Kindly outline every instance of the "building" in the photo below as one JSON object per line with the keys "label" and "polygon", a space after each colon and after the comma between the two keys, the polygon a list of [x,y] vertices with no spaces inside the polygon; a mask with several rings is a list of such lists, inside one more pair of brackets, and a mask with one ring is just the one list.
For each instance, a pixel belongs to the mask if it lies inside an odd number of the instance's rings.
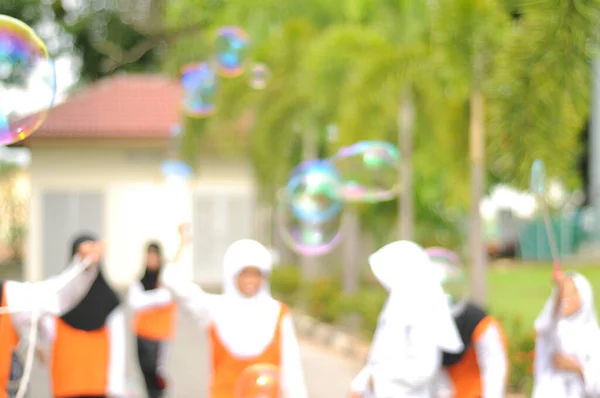
{"label": "building", "polygon": [[165,158],[172,128],[179,120],[181,90],[178,83],[163,76],[149,75],[121,75],[98,82],[73,95],[65,102],[51,109],[45,122],[38,131],[21,143],[31,150],[31,194],[28,243],[25,264],[25,278],[38,280],[58,272],[67,263],[71,240],[80,231],[90,231],[103,237],[106,243],[105,262],[106,276],[117,286],[124,286],[141,273],[143,249],[146,240],[155,239],[162,241],[167,256],[172,256],[178,240],[176,232],[178,223],[192,220],[193,248],[182,264],[195,280],[209,285],[221,281],[221,262],[225,247],[235,239],[250,237],[254,234],[255,197],[251,167],[246,159],[226,160],[215,155],[202,155],[194,180],[185,186],[168,184],[161,173],[161,163]]}

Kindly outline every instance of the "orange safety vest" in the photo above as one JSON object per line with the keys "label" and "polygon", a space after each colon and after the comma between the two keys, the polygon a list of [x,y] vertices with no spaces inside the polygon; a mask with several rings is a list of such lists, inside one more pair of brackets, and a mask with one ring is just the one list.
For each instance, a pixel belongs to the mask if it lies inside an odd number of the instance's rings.
{"label": "orange safety vest", "polygon": [[172,339],[174,336],[176,320],[177,308],[175,303],[170,303],[164,306],[138,311],[134,317],[132,324],[132,327],[136,335],[146,339],[163,341]]}
{"label": "orange safety vest", "polygon": [[[1,314],[0,317],[0,398],[8,398],[7,388],[9,383],[12,363],[12,354],[14,349],[18,344],[19,340],[19,336],[13,324],[10,314]],[[7,301],[5,291],[5,282],[2,282],[1,289],[1,307],[7,307]]]}
{"label": "orange safety vest", "polygon": [[506,346],[505,338],[501,328],[497,321],[492,317],[488,315],[483,318],[477,325],[474,331],[471,339],[471,343],[460,360],[456,363],[447,367],[447,371],[453,386],[455,398],[482,398],[483,391],[480,368],[477,359],[477,355],[474,347],[476,343],[490,326],[495,325],[502,334],[503,344]]}
{"label": "orange safety vest", "polygon": [[54,341],[52,353],[52,367],[51,371],[53,386],[53,393],[56,398],[63,398],[85,395],[105,395],[108,383],[109,349],[109,334],[106,326],[94,331],[85,331],[73,328],[60,318],[56,318],[56,337]]}
{"label": "orange safety vest", "polygon": [[281,308],[277,322],[273,339],[263,352],[252,358],[239,358],[232,354],[221,340],[214,324],[209,327],[209,335],[212,347],[212,379],[210,385],[210,398],[232,398],[234,395],[235,385],[239,377],[246,368],[254,364],[267,364],[279,367],[281,362],[281,326],[283,318],[290,312],[285,304],[281,304]]}

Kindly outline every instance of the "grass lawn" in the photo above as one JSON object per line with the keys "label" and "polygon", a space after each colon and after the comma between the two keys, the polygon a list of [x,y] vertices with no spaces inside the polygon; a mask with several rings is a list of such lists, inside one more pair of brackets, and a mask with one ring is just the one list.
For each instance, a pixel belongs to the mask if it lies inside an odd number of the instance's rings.
{"label": "grass lawn", "polygon": [[[552,266],[542,264],[522,264],[508,267],[494,267],[490,269],[489,280],[489,308],[492,313],[500,317],[507,316],[509,320],[517,316],[522,318],[523,326],[533,325],[535,319],[542,308],[552,289],[551,278]],[[581,266],[573,267],[565,266],[566,270],[573,269],[587,277],[594,288],[596,307],[600,310],[600,266]]]}

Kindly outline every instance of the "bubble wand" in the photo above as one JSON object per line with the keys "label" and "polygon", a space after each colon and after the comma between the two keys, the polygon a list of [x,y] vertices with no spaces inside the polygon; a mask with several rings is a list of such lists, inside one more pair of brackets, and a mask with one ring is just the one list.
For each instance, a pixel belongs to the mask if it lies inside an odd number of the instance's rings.
{"label": "bubble wand", "polygon": [[558,273],[562,271],[560,259],[555,236],[552,226],[548,203],[547,200],[546,177],[545,165],[541,159],[536,159],[533,163],[531,169],[531,176],[530,187],[542,209],[542,213],[546,232],[548,238],[551,254],[553,260],[554,272]]}

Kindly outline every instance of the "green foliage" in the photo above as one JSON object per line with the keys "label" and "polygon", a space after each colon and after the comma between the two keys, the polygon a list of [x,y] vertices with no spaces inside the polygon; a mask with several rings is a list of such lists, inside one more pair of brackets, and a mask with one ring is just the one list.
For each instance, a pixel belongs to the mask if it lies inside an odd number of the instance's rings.
{"label": "green foliage", "polygon": [[281,265],[273,269],[270,279],[272,293],[278,297],[287,304],[291,306],[296,305],[302,284],[301,277],[301,270],[299,266]]}
{"label": "green foliage", "polygon": [[491,111],[491,132],[494,145],[489,146],[492,157],[490,168],[499,177],[523,187],[527,186],[531,162],[536,158],[552,159],[548,163],[548,174],[558,177],[572,187],[579,183],[575,177],[576,157],[579,153],[578,135],[582,128],[589,112],[592,75],[590,61],[598,40],[596,22],[600,14],[600,2],[596,0],[587,1],[543,2],[524,1],[522,7],[524,15],[509,37],[509,41],[503,53],[498,56],[498,62],[501,66],[489,93],[495,104]]}
{"label": "green foliage", "polygon": [[[531,161],[537,157],[549,158],[549,173],[573,187],[579,182],[574,177],[575,157],[578,153],[577,137],[589,107],[590,48],[596,46],[596,23],[600,10],[600,0],[549,2],[502,0],[374,1],[370,0],[283,2],[272,0],[226,2],[215,0],[176,0],[166,8],[166,25],[172,27],[182,24],[192,15],[202,14],[206,29],[171,44],[165,56],[165,69],[175,74],[183,63],[210,58],[215,30],[222,25],[238,25],[248,31],[253,40],[249,62],[265,62],[274,74],[266,90],[251,91],[244,76],[222,82],[217,101],[217,110],[202,132],[221,149],[240,155],[250,154],[263,199],[273,197],[274,187],[283,185],[290,170],[301,157],[330,154],[340,147],[365,139],[383,139],[398,144],[398,118],[401,93],[407,87],[412,93],[416,112],[413,162],[415,186],[416,238],[453,246],[462,240],[458,224],[470,204],[469,187],[470,157],[465,155],[469,147],[470,97],[474,90],[482,90],[485,100],[486,157],[489,183],[510,182],[525,188]],[[380,242],[393,236],[396,203],[379,204],[375,210],[360,208],[361,219]],[[246,130],[232,134],[234,122],[247,116],[251,120]],[[337,138],[329,142],[324,135],[328,125],[337,125]],[[190,152],[201,157],[198,149]]]}
{"label": "green foliage", "polygon": [[535,332],[531,326],[526,327],[521,316],[517,315],[512,318],[506,319],[500,318],[499,320],[503,326],[509,361],[509,370],[508,385],[510,390],[514,392],[520,392],[530,394],[533,386],[533,366],[535,347]]}
{"label": "green foliage", "polygon": [[313,281],[308,282],[306,300],[308,307],[308,313],[325,323],[333,323],[337,321],[342,314],[343,302],[342,296],[340,295],[341,287],[340,281],[336,278],[326,277],[321,277]]}
{"label": "green foliage", "polygon": [[48,21],[48,17],[52,18],[59,28],[58,32],[45,29],[40,31],[43,40],[48,44],[51,54],[55,57],[66,53],[77,56],[81,62],[79,72],[82,82],[93,81],[120,72],[158,71],[160,65],[158,47],[181,33],[156,30],[161,24],[163,0],[153,0],[150,4],[150,16],[146,19],[141,19],[137,0],[122,0],[118,2],[109,2],[96,0],[86,1],[76,8],[63,4],[63,0],[44,1],[36,0],[4,0],[0,7],[0,13],[9,15],[21,20],[35,28]]}

